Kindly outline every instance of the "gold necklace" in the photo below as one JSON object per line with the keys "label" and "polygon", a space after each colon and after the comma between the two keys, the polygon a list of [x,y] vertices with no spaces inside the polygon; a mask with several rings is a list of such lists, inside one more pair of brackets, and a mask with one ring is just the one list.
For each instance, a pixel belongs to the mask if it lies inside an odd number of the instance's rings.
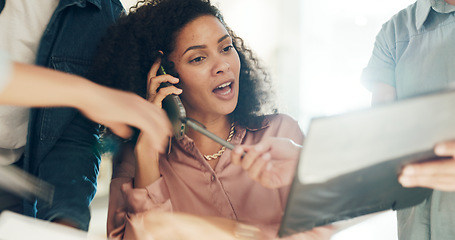
{"label": "gold necklace", "polygon": [[[218,158],[223,154],[226,149],[226,148],[224,145],[217,153],[210,155],[203,155],[206,160],[209,161],[214,160]],[[234,134],[234,128],[235,126],[232,122],[230,130],[229,135],[226,141],[229,142],[231,141]]]}

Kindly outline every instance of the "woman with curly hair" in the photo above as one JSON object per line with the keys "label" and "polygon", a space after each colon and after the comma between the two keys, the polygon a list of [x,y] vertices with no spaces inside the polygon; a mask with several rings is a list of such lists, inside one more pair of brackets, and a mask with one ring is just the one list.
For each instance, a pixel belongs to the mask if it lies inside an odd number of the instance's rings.
{"label": "woman with curly hair", "polygon": [[[168,94],[179,95],[186,110],[187,117],[202,123],[208,130],[234,144],[254,145],[266,137],[280,137],[289,139],[297,143],[303,143],[303,134],[296,121],[286,115],[278,114],[273,100],[272,83],[252,53],[225,23],[219,11],[207,0],[153,0],[122,18],[109,30],[102,43],[91,76],[94,81],[116,88],[132,91],[159,106]],[[249,160],[238,164],[232,164],[230,151],[198,132],[188,128],[183,138],[171,138],[168,153],[160,155],[152,149],[148,148],[146,136],[140,135],[136,143],[125,146],[119,155],[121,162],[114,172],[110,194],[107,231],[110,238],[127,238],[137,225],[134,219],[150,212],[169,211],[229,219],[259,227],[268,237],[275,238],[287,199],[289,185],[273,189],[264,187],[260,182],[254,181],[250,175],[256,175],[265,169],[260,158],[267,159],[267,154],[259,154],[262,150],[247,152],[244,158]],[[160,64],[168,74],[159,75]],[[175,85],[159,88],[164,81]]]}

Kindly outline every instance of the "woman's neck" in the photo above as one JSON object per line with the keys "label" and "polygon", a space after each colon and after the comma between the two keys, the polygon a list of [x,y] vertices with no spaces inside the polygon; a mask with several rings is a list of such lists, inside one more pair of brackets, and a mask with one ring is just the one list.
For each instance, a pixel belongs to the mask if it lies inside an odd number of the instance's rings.
{"label": "woman's neck", "polygon": [[455,7],[455,0],[445,0],[445,2],[451,5],[454,5]]}

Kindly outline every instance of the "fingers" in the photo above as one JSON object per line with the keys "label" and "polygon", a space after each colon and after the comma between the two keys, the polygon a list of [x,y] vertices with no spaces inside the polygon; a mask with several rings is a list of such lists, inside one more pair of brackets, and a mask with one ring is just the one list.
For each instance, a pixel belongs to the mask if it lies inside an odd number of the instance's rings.
{"label": "fingers", "polygon": [[[149,72],[148,71],[147,79],[150,80],[152,78],[157,76],[157,73],[161,65],[161,58],[157,58],[157,59],[152,66]],[[148,87],[151,85],[147,85]]]}
{"label": "fingers", "polygon": [[172,133],[172,126],[166,114],[163,110],[147,101],[135,94],[131,93],[99,86],[97,93],[97,101],[91,101],[80,111],[85,115],[92,120],[104,125],[111,129],[114,134],[127,139],[131,134],[131,130],[129,126],[135,127],[151,135],[152,143],[151,147],[163,153],[167,143],[167,139]]}
{"label": "fingers", "polygon": [[437,160],[423,163],[420,163],[410,164],[404,167],[402,171],[402,175],[411,176],[419,176],[424,175],[429,176],[441,174],[455,174],[455,160],[453,159],[445,159],[441,160]]}
{"label": "fingers", "polygon": [[248,170],[252,165],[258,158],[258,157],[268,149],[262,144],[257,144],[257,145],[250,149],[245,155],[241,161],[241,165],[243,169]]}
{"label": "fingers", "polygon": [[235,146],[231,153],[231,159],[232,163],[237,165],[240,164],[243,152],[245,152],[244,147],[240,146]]}
{"label": "fingers", "polygon": [[449,141],[451,142],[446,142],[437,144],[434,149],[435,153],[439,156],[451,156],[455,157],[455,141]]}
{"label": "fingers", "polygon": [[266,169],[266,165],[270,162],[271,158],[271,156],[269,153],[265,153],[253,162],[253,163],[248,170],[249,176],[253,179],[258,180],[261,173]]}
{"label": "fingers", "polygon": [[272,157],[268,151],[269,149],[266,144],[258,144],[254,146],[245,146],[247,145],[240,146],[236,146],[231,154],[231,161],[235,164],[241,165],[242,168],[247,171],[250,177],[255,180],[258,180],[260,175],[266,167],[267,163],[269,163]]}
{"label": "fingers", "polygon": [[165,112],[165,111],[150,103],[141,98],[137,97],[138,101],[135,102],[135,104],[129,104],[129,109],[131,112],[129,120],[134,121],[130,124],[140,129],[144,133],[148,135],[150,139],[151,147],[156,150],[160,153],[163,153],[168,143],[168,137],[172,135],[172,126]]}
{"label": "fingers", "polygon": [[[270,137],[265,139],[255,145],[245,145],[237,146],[231,153],[231,159],[233,164],[241,165],[244,170],[248,172],[249,176],[254,180],[259,181],[264,187],[274,188],[281,187],[290,184],[292,180],[294,171],[296,166],[301,147],[289,139],[283,138]],[[242,158],[242,156],[245,151],[246,153]]]}
{"label": "fingers", "polygon": [[161,102],[162,99],[168,95],[173,93],[176,94],[181,94],[175,89],[179,89],[177,88],[173,89],[172,91],[168,90],[160,94],[167,93],[166,95],[160,95],[160,101],[156,100],[155,99],[158,94],[157,93],[157,89],[159,88],[160,84],[164,82],[168,82],[172,84],[177,84],[180,80],[176,78],[166,74],[167,75],[158,76],[158,70],[160,69],[161,65],[161,58],[157,58],[157,59],[151,67],[147,75],[147,95],[146,99],[152,102],[156,103]]}
{"label": "fingers", "polygon": [[291,184],[294,177],[296,168],[297,162],[292,160],[288,161],[284,160],[278,161],[268,161],[264,168],[261,172],[259,176],[259,182],[264,186],[270,188],[277,188],[289,185]]}
{"label": "fingers", "polygon": [[249,150],[255,146],[253,145],[237,145],[232,151],[231,155],[231,159],[233,163],[237,165],[241,164],[242,160],[244,156]]}
{"label": "fingers", "polygon": [[407,166],[403,169],[402,173],[399,178],[399,182],[405,187],[424,187],[431,188],[443,191],[455,191],[455,159],[449,159],[447,160],[441,160],[417,164],[412,164]]}
{"label": "fingers", "polygon": [[[172,134],[172,126],[168,119],[167,115],[162,109],[158,109],[158,114],[154,114],[153,118],[153,122],[149,123],[146,128],[141,129],[150,137],[150,139],[153,148],[155,149],[160,153],[164,153],[165,149],[168,144],[168,139]],[[156,107],[150,104],[150,106]]]}
{"label": "fingers", "polygon": [[156,94],[153,100],[151,100],[152,103],[156,105],[161,106],[161,103],[165,97],[169,95],[174,94],[178,95],[182,93],[183,90],[178,88],[174,86],[168,86],[170,87],[165,87],[160,89]]}
{"label": "fingers", "polygon": [[401,176],[399,180],[401,184],[405,187],[421,187],[430,188],[442,191],[455,191],[455,176],[451,175],[440,175],[436,177],[434,176],[422,176],[414,178],[402,177]]}
{"label": "fingers", "polygon": [[157,58],[157,59],[151,67],[147,75],[147,95],[146,99],[148,100],[155,95],[157,89],[159,85],[159,83],[154,83],[152,80],[153,78],[157,76],[157,72],[161,65],[161,58]]}

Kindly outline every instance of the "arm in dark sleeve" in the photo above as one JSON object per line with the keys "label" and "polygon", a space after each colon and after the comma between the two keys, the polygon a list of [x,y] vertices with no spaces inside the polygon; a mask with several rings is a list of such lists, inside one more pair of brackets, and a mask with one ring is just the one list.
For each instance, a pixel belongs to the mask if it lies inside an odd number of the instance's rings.
{"label": "arm in dark sleeve", "polygon": [[38,200],[37,205],[37,217],[43,219],[54,221],[55,220],[64,220],[76,224],[77,227],[84,230],[88,229],[90,218],[90,213],[89,206],[96,192],[96,184],[100,161],[100,154],[97,148],[99,138],[98,133],[99,125],[90,121],[78,113],[62,133],[53,147],[40,163],[38,167],[38,177],[54,185],[55,189],[53,204],[50,206],[45,203]]}

